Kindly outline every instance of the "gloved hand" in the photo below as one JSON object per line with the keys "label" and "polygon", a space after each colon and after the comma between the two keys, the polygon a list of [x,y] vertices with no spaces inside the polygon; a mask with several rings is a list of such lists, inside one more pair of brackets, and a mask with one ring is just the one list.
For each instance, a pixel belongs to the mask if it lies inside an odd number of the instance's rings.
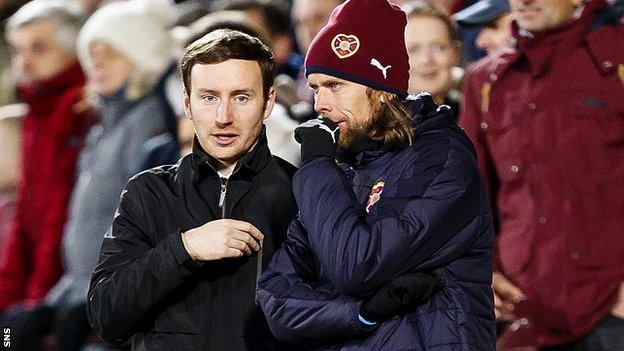
{"label": "gloved hand", "polygon": [[444,287],[443,281],[429,274],[421,273],[415,273],[407,273],[392,280],[384,286],[371,297],[363,303],[360,308],[360,316],[370,322],[380,322],[391,318],[402,313],[408,312],[423,304]]}
{"label": "gloved hand", "polygon": [[336,157],[336,152],[339,135],[339,128],[336,123],[326,118],[319,118],[310,120],[302,124],[295,129],[295,140],[301,144],[301,153],[302,163],[304,164],[317,157],[323,156],[327,156],[333,159]]}

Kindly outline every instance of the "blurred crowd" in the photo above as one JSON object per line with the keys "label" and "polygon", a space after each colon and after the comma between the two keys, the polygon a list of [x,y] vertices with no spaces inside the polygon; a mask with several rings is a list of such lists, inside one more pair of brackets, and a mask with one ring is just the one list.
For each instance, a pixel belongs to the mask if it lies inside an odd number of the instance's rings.
{"label": "blurred crowd", "polygon": [[[24,333],[31,344],[18,346],[26,350],[45,349],[53,350],[110,349],[91,333],[85,311],[88,285],[99,256],[103,236],[112,222],[122,189],[131,176],[155,166],[173,163],[192,150],[194,128],[183,112],[183,85],[176,65],[186,45],[216,29],[231,28],[256,36],[270,47],[278,65],[276,81],[277,103],[265,125],[271,152],[298,166],[301,154],[292,132],[302,122],[315,117],[313,95],[306,82],[303,63],[308,46],[341,0],[194,0],[183,1],[153,0],[104,1],[100,0],[0,0],[0,145],[0,320],[11,320],[14,333]],[[518,29],[507,1],[449,0],[394,1],[408,13],[406,40],[410,62],[410,93],[430,92],[438,104],[448,104],[461,122],[470,123],[470,117],[461,118],[464,88],[478,96],[481,112],[487,111],[491,87],[487,83],[475,88],[464,82],[467,71],[517,45]],[[501,332],[509,347],[534,347],[530,321],[511,317],[501,320]],[[601,20],[620,26],[624,1],[609,1]],[[624,88],[624,56],[620,53],[614,65]],[[624,111],[619,110],[614,118],[624,119]],[[621,139],[612,141],[612,147],[623,144]],[[518,173],[518,166],[512,166],[512,173]],[[624,52],[624,45],[613,50]]]}

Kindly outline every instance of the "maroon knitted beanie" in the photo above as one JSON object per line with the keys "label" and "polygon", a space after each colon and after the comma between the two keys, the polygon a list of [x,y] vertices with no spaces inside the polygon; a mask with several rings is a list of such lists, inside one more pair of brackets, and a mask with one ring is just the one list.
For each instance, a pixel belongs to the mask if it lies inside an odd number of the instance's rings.
{"label": "maroon knitted beanie", "polygon": [[404,32],[407,21],[406,15],[397,5],[391,4],[386,0],[349,0],[335,8],[328,22],[315,37],[308,50],[305,62],[306,77],[313,73],[322,73],[357,83],[404,97],[408,95],[409,67],[409,59],[405,43]]}

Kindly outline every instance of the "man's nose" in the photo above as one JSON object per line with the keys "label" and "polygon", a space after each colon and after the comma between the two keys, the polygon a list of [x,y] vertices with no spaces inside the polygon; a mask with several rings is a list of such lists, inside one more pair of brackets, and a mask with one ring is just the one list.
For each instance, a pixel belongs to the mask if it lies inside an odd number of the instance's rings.
{"label": "man's nose", "polygon": [[218,105],[217,112],[216,122],[220,124],[231,124],[233,121],[232,109],[230,104],[228,100],[224,100]]}
{"label": "man's nose", "polygon": [[315,95],[315,102],[314,107],[316,112],[320,114],[324,114],[332,111],[332,103],[330,95],[330,92],[325,89],[320,88]]}

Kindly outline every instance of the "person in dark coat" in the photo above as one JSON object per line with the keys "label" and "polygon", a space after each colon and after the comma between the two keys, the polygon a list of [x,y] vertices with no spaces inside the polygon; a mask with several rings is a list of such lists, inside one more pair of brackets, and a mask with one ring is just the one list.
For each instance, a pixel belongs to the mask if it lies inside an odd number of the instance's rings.
{"label": "person in dark coat", "polygon": [[[494,308],[491,287],[493,231],[491,214],[484,186],[479,176],[475,152],[468,138],[455,123],[453,115],[447,106],[437,107],[429,93],[406,99],[409,76],[408,56],[404,40],[405,13],[385,0],[350,0],[335,9],[328,23],[314,40],[306,58],[306,72],[309,84],[315,94],[315,109],[322,116],[299,126],[295,133],[302,147],[303,166],[293,177],[294,194],[299,208],[298,216],[289,229],[285,243],[261,278],[258,290],[259,299],[272,331],[279,338],[295,344],[301,349],[372,350],[495,350]],[[445,284],[439,292],[439,282],[427,285],[427,273]]]}
{"label": "person in dark coat", "polygon": [[181,68],[185,89],[184,100],[185,114],[193,123],[196,135],[192,154],[183,157],[177,164],[151,169],[132,178],[124,190],[111,228],[104,238],[99,262],[90,284],[87,307],[90,324],[104,340],[120,344],[132,337],[132,350],[274,350],[280,345],[271,334],[256,299],[256,283],[264,265],[269,263],[274,251],[284,239],[287,227],[297,211],[290,183],[296,167],[272,155],[267,145],[263,122],[270,114],[275,100],[273,81],[275,62],[269,49],[256,38],[233,30],[217,30],[189,45],[181,62]]}
{"label": "person in dark coat", "polygon": [[474,142],[496,220],[495,269],[493,280],[497,315],[504,319],[517,320],[530,325],[535,334],[534,344],[527,335],[522,340],[545,350],[622,350],[624,343],[624,244],[622,233],[624,226],[624,187],[616,186],[624,181],[624,31],[605,0],[538,0],[532,1],[510,0],[510,8],[515,21],[513,25],[514,46],[477,63],[466,78],[460,123]]}

